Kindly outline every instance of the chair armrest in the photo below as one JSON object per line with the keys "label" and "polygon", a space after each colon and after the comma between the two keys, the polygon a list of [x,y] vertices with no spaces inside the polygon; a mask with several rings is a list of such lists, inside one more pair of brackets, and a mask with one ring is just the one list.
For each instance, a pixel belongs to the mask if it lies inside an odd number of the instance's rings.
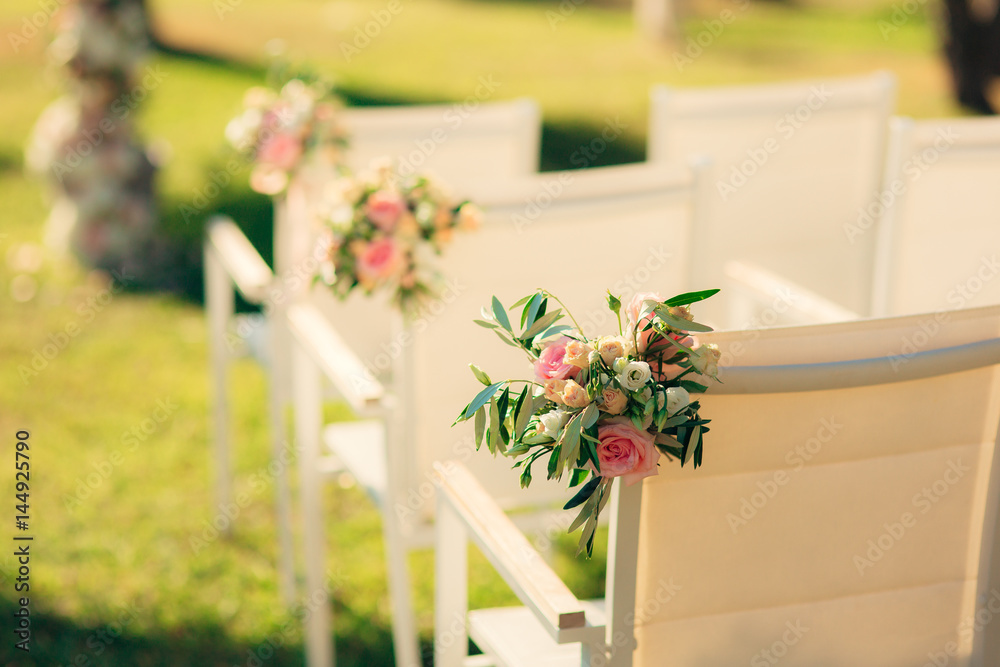
{"label": "chair armrest", "polygon": [[264,301],[273,282],[273,273],[250,242],[232,220],[224,217],[215,217],[209,223],[207,230],[207,244],[216,256],[240,293],[250,302],[259,304]]}
{"label": "chair armrest", "polygon": [[[814,324],[856,320],[862,316],[782,276],[749,261],[729,261],[724,268],[725,277],[730,283],[732,292],[739,294],[741,292],[748,298],[759,299],[761,303],[767,303],[769,308],[774,308],[776,321],[765,324]],[[777,300],[785,303],[780,312],[771,304]]]}
{"label": "chair armrest", "polygon": [[377,381],[343,340],[330,323],[314,305],[303,303],[290,306],[287,314],[289,330],[302,348],[318,366],[323,374],[334,384],[356,411],[365,412],[380,406],[385,392],[383,386]]}
{"label": "chair armrest", "polygon": [[466,468],[457,461],[434,464],[440,477],[439,502],[446,502],[467,530],[468,534],[526,607],[530,608],[549,634],[559,643],[593,640],[603,641],[604,627],[588,626],[583,606]]}

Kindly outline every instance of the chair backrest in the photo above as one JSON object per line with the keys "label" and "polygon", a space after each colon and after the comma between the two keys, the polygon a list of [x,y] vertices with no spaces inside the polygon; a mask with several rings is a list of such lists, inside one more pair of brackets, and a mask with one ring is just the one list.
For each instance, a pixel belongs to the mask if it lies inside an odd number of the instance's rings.
{"label": "chair backrest", "polygon": [[606,290],[628,299],[635,291],[683,292],[687,266],[684,251],[695,211],[699,183],[696,171],[671,165],[643,164],[539,174],[510,184],[506,192],[485,193],[480,199],[486,212],[484,225],[477,232],[459,236],[442,259],[442,272],[454,280],[453,298],[411,328],[409,340],[409,397],[401,403],[411,406],[403,447],[394,457],[411,457],[406,467],[410,488],[430,487],[433,462],[456,458],[466,464],[502,506],[528,505],[565,496],[565,482],[546,484],[544,470],[537,468],[530,490],[521,490],[510,460],[475,452],[471,421],[449,429],[460,410],[482,388],[466,365],[476,363],[494,379],[533,379],[533,369],[523,353],[500,342],[492,332],[471,324],[495,294],[506,307],[540,287],[549,290],[565,303],[588,335],[617,333],[617,325],[606,305]]}
{"label": "chair backrest", "polygon": [[[665,463],[657,476],[643,481],[635,599],[636,665],[662,665],[664,654],[678,667],[776,663],[814,667],[912,667],[926,664],[997,665],[1000,623],[975,614],[982,608],[994,618],[992,557],[997,513],[998,469],[995,460],[1000,409],[1000,306],[955,312],[931,331],[927,315],[737,333],[710,334],[723,351],[722,383],[703,397],[701,414],[711,420],[703,467],[696,472]],[[993,658],[984,662],[983,625],[989,641],[985,648]]]}
{"label": "chair backrest", "polygon": [[[706,154],[713,162],[710,205],[705,224],[696,228],[691,247],[692,281],[721,283],[724,265],[730,260],[750,260],[856,312],[868,313],[875,234],[850,237],[848,230],[880,188],[888,122],[894,104],[895,84],[891,74],[878,73],[863,77],[783,84],[688,90],[657,86],[652,89],[648,154],[650,160],[682,160],[693,154]],[[720,304],[708,303],[706,313],[721,320]]]}
{"label": "chair backrest", "polygon": [[879,247],[873,304],[874,314],[898,314],[979,306],[1000,302],[1000,262],[997,257],[1000,243],[1000,119],[950,119],[916,122],[907,118],[893,118],[883,202],[873,206],[875,215],[884,210],[879,230]]}
{"label": "chair backrest", "polygon": [[[431,172],[458,195],[474,185],[478,188],[535,173],[538,164],[542,115],[537,103],[527,98],[510,101],[482,103],[474,107],[462,104],[358,108],[344,110],[344,122],[351,140],[346,160],[348,167],[357,172],[367,169],[374,158],[389,157],[404,174]],[[354,295],[343,303],[318,290],[313,297],[322,311],[335,322],[349,322],[351,326],[340,326],[339,331],[376,376],[382,377],[390,368],[397,351],[399,330],[386,298]],[[325,176],[315,175],[291,187],[285,202],[286,214],[276,219],[276,254],[280,268],[278,273],[308,274],[310,266],[314,271],[310,204],[315,198]]]}

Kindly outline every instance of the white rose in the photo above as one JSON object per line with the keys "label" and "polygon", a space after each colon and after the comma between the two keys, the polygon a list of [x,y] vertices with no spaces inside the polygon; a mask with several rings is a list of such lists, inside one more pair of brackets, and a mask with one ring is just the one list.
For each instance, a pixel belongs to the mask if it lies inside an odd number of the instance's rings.
{"label": "white rose", "polygon": [[666,402],[668,415],[672,416],[690,404],[690,396],[688,391],[681,387],[671,387],[666,390]]}
{"label": "white rose", "polygon": [[560,432],[568,421],[569,413],[559,410],[554,410],[539,416],[539,423],[542,428],[542,434],[552,438],[557,439]]}
{"label": "white rose", "polygon": [[630,391],[636,391],[643,387],[651,378],[651,371],[648,363],[641,361],[632,361],[627,363],[621,371],[618,379],[622,386]]}

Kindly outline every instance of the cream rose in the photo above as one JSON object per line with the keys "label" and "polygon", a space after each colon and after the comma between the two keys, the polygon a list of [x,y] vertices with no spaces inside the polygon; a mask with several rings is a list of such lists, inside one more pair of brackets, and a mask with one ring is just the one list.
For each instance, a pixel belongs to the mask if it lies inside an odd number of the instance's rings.
{"label": "cream rose", "polygon": [[582,386],[573,380],[567,380],[561,393],[562,402],[569,407],[574,408],[582,408],[587,406],[591,401],[587,390]]}
{"label": "cream rose", "polygon": [[562,392],[566,384],[566,380],[556,379],[549,379],[544,382],[544,394],[546,399],[558,403],[563,403]]}
{"label": "cream rose", "polygon": [[668,415],[672,416],[690,404],[690,395],[688,391],[681,387],[671,387],[666,390],[666,403]]}
{"label": "cream rose", "polygon": [[604,361],[609,367],[613,366],[615,360],[627,356],[632,351],[634,347],[631,342],[620,336],[607,336],[599,339],[597,350]]}
{"label": "cream rose", "polygon": [[651,379],[651,371],[648,363],[641,361],[631,361],[624,366],[620,373],[618,378],[623,387],[631,391],[637,391],[643,387]]}
{"label": "cream rose", "polygon": [[708,344],[699,347],[693,350],[693,354],[689,355],[689,360],[695,371],[702,375],[712,377],[716,377],[718,373],[718,362],[721,356],[721,353],[716,345],[712,344]]}
{"label": "cream rose", "polygon": [[557,439],[562,429],[568,421],[569,413],[561,410],[555,410],[539,416],[538,421],[539,426],[538,433],[549,437],[553,439]]}
{"label": "cream rose", "polygon": [[627,406],[628,398],[625,393],[612,387],[607,387],[602,392],[603,405],[602,409],[606,412],[613,415],[621,414]]}
{"label": "cream rose", "polygon": [[582,369],[589,366],[589,361],[590,353],[594,351],[590,345],[584,342],[576,340],[571,340],[565,347],[565,351],[563,360],[563,364],[575,366]]}

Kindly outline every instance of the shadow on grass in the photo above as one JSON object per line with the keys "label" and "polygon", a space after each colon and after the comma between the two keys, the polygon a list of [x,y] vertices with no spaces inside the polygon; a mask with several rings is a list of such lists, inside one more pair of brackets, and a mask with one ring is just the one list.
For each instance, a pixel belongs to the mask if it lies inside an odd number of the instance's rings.
{"label": "shadow on grass", "polygon": [[[4,628],[4,641],[0,643],[0,663],[8,667],[120,667],[174,667],[178,665],[205,667],[265,667],[302,666],[305,662],[299,619],[289,614],[287,622],[253,641],[239,640],[227,636],[225,626],[210,619],[149,634],[138,634],[135,630],[137,613],[145,616],[148,612],[142,609],[135,611],[124,608],[110,612],[106,624],[82,625],[46,609],[32,597],[30,652],[26,653],[15,648],[11,621]],[[337,664],[343,666],[392,665],[393,661],[391,630],[356,615],[349,609],[336,605],[335,613]],[[11,620],[20,606],[5,597],[0,599],[0,617]],[[430,655],[429,644],[423,654]]]}
{"label": "shadow on grass", "polygon": [[[251,191],[247,185],[249,168],[220,179],[226,171],[221,164],[207,164],[203,170],[202,185],[189,200],[171,199],[161,201],[162,227],[172,248],[170,264],[162,270],[170,275],[154,285],[154,289],[164,289],[196,303],[203,303],[202,243],[206,222],[216,214],[227,215],[235,221],[268,263],[272,264],[273,246],[273,207],[270,199]],[[543,171],[594,167],[634,162],[645,160],[645,146],[641,140],[628,134],[608,132],[608,126],[578,122],[558,124],[544,123],[542,131],[540,164]],[[193,51],[160,43],[158,49],[168,57],[198,62],[208,67],[255,75],[264,81],[266,69],[261,65],[233,60],[209,53]],[[421,99],[387,95],[381,91],[358,86],[338,87],[338,93],[348,106],[385,106],[452,102],[452,100],[425,98]],[[240,304],[241,310],[248,310],[246,304]],[[442,128],[448,129],[443,119]]]}

